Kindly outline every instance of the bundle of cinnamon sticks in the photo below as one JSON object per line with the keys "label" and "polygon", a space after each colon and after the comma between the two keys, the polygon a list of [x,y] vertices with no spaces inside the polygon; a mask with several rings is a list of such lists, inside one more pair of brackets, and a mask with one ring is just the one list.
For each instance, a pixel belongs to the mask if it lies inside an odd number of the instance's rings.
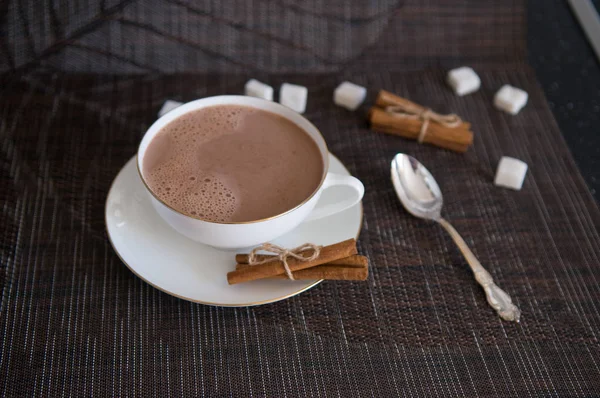
{"label": "bundle of cinnamon sticks", "polygon": [[[366,280],[368,276],[368,258],[357,254],[356,242],[354,238],[331,245],[322,247],[317,258],[309,261],[305,261],[292,257],[286,260],[295,280],[316,280],[320,279],[339,280]],[[283,262],[279,257],[268,255],[257,255],[255,259],[259,262],[253,265],[249,264],[249,254],[236,254],[236,270],[227,274],[228,284],[235,284],[262,279],[288,279]]]}
{"label": "bundle of cinnamon sticks", "polygon": [[[393,94],[382,89],[378,95],[375,106],[370,109],[368,118],[373,130],[395,135],[414,140],[421,138],[420,142],[433,145],[458,152],[465,152],[473,142],[473,134],[470,129],[472,124],[459,120],[451,126],[438,122],[434,118],[428,119],[426,112],[432,112],[425,107]],[[410,112],[395,113],[394,109],[409,109]],[[425,122],[425,132],[422,129]],[[437,115],[444,117],[445,115]]]}

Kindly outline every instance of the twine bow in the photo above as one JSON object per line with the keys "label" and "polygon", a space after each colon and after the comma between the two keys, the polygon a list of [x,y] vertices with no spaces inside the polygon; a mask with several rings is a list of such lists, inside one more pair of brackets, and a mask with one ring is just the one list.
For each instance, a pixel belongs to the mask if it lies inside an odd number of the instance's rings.
{"label": "twine bow", "polygon": [[[288,257],[291,257],[303,262],[315,260],[319,256],[322,246],[315,245],[310,243],[306,243],[293,249],[288,249],[269,243],[265,243],[253,249],[250,253],[248,259],[248,263],[251,265],[256,265],[278,260],[280,260],[283,264],[287,275],[290,280],[295,280],[291,270],[287,262]],[[261,250],[273,253],[277,256],[275,257],[260,261],[256,260],[257,252]],[[312,255],[307,257],[301,254],[308,251],[312,251]]]}
{"label": "twine bow", "polygon": [[458,127],[462,123],[462,119],[458,115],[454,114],[443,115],[435,112],[428,108],[424,109],[414,104],[397,104],[399,105],[386,106],[385,111],[397,117],[412,119],[419,119],[423,121],[417,141],[422,144],[426,135],[430,120],[435,122],[445,127],[452,128]]}

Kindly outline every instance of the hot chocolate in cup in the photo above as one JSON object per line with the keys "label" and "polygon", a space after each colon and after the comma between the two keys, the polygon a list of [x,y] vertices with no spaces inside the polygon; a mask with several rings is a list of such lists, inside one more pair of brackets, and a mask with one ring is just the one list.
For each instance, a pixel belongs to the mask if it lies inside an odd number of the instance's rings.
{"label": "hot chocolate in cup", "polygon": [[[304,221],[326,217],[344,210],[358,203],[364,194],[363,184],[354,177],[328,173],[329,153],[323,137],[315,126],[295,111],[274,102],[246,96],[219,96],[205,98],[187,103],[161,117],[146,132],[139,147],[137,157],[138,171],[154,207],[163,220],[177,232],[197,242],[220,248],[231,249],[255,246],[272,240],[290,231]],[[267,134],[251,125],[238,129],[234,126],[231,135],[224,127],[237,113],[247,114],[252,123],[265,123],[265,129],[279,127],[281,135]],[[317,205],[323,190],[350,187],[352,193],[339,202],[322,206]],[[182,142],[182,127],[194,128],[193,120],[201,122],[202,130],[208,137],[193,147],[190,140]],[[187,149],[188,154],[179,154]],[[274,155],[265,157],[266,152]],[[262,167],[265,172],[257,172]],[[255,162],[253,156],[260,160]],[[223,137],[218,136],[223,131]]]}

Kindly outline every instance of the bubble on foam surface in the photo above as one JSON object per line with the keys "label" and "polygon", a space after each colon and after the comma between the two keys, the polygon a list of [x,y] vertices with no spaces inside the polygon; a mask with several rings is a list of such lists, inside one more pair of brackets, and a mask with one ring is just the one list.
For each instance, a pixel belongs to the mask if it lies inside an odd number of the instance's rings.
{"label": "bubble on foam surface", "polygon": [[170,206],[185,214],[210,221],[225,222],[231,219],[237,208],[238,203],[234,193],[220,178],[213,176],[202,179],[197,177],[189,178],[184,182],[177,184],[167,178],[169,174],[163,173],[168,175],[160,176],[155,174],[154,178],[155,186],[154,190],[161,199],[167,200]]}
{"label": "bubble on foam surface", "polygon": [[235,194],[225,181],[217,176],[200,173],[194,174],[189,171],[198,169],[194,153],[190,148],[198,148],[204,143],[229,132],[233,132],[240,126],[247,111],[243,112],[235,107],[210,107],[203,110],[201,114],[197,112],[188,115],[184,115],[165,126],[159,134],[168,136],[168,140],[160,143],[166,147],[159,149],[166,154],[157,167],[152,168],[147,171],[149,185],[160,199],[166,202],[172,207],[185,214],[210,221],[226,222],[231,219],[237,208],[238,203]]}

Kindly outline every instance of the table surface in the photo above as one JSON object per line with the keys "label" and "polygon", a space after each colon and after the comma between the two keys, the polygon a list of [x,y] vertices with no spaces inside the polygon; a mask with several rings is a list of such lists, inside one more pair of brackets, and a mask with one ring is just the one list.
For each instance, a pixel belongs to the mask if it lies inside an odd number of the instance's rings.
{"label": "table surface", "polygon": [[[530,0],[527,15],[528,30],[527,35],[529,61],[534,69],[546,96],[551,110],[594,197],[598,200],[600,188],[600,135],[598,131],[600,124],[600,64],[582,29],[566,1],[560,0]],[[600,11],[600,1],[596,0],[594,3]]]}
{"label": "table surface", "polygon": [[[566,144],[576,148],[581,135],[589,155],[576,158],[592,187],[597,138],[586,131],[593,131],[597,67],[576,30],[560,2],[532,1],[528,12],[522,0],[384,0],[373,2],[258,0],[249,8],[246,1],[110,0],[103,2],[87,1],[84,7],[64,7],[61,1],[45,2],[47,14],[23,1],[9,1],[0,47],[0,137],[0,392],[2,396],[374,396],[592,396],[600,390],[600,309],[600,212]],[[290,300],[252,308],[218,308],[189,303],[156,290],[132,274],[113,251],[106,237],[103,203],[114,176],[131,156],[165,98],[186,101],[209,95],[239,92],[250,76],[277,86],[286,81],[306,85],[310,93],[306,116],[322,131],[332,152],[365,184],[364,223],[357,245],[371,263],[369,280],[363,283],[326,282]],[[454,224],[499,285],[506,289],[523,312],[521,324],[502,322],[490,307],[453,242],[439,227],[411,217],[400,207],[389,179],[389,163],[396,152],[406,152],[422,160],[439,181],[445,196],[444,215]],[[455,111],[476,126],[473,147],[463,155],[368,130],[364,115],[380,87],[398,93],[441,112]],[[530,167],[523,189],[519,193],[492,185],[496,165],[503,154],[523,159]],[[482,89],[470,96],[456,97],[444,83],[446,69],[464,64],[473,65],[482,78]],[[493,94],[505,82],[528,90],[531,100],[518,116],[509,116],[492,107]],[[367,103],[355,113],[332,105],[331,92],[344,79],[369,87]],[[552,48],[534,32],[547,25],[565,41]],[[571,69],[580,75],[572,82],[563,81]],[[562,119],[563,135],[552,112]]]}

